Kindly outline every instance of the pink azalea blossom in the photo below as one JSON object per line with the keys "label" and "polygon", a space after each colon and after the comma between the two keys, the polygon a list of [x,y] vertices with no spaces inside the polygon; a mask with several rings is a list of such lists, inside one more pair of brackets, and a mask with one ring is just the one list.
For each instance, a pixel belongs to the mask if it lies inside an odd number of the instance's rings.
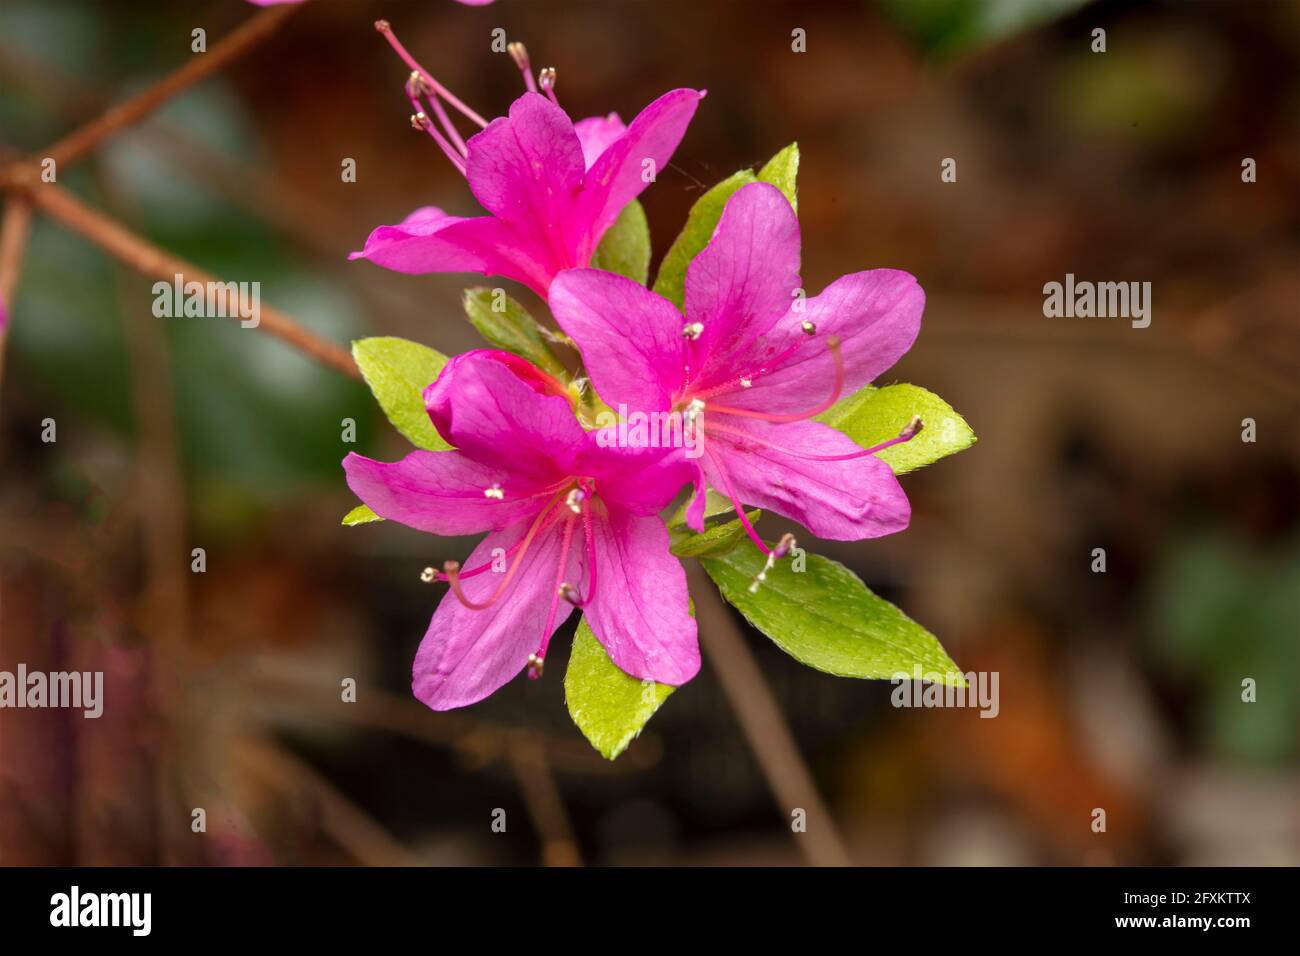
{"label": "pink azalea blossom", "polygon": [[483,699],[527,667],[531,676],[540,676],[550,637],[576,606],[581,608],[615,664],[634,677],[680,686],[698,672],[700,657],[683,568],[670,552],[667,530],[658,514],[691,477],[691,470],[677,450],[606,448],[578,423],[561,384],[521,359],[504,352],[481,350],[454,357],[425,393],[426,406],[437,430],[457,450],[440,452],[418,450],[391,464],[351,454],[343,462],[349,487],[379,516],[439,535],[487,534],[466,562],[467,570],[450,561],[438,577],[452,585],[434,615],[413,666],[414,694],[434,711],[455,708]]}
{"label": "pink azalea blossom", "polygon": [[[353,258],[365,258],[395,271],[411,274],[465,272],[506,277],[520,281],[545,297],[554,276],[562,270],[587,266],[602,237],[626,205],[648,186],[645,170],[662,170],[681,140],[704,92],[687,89],[673,90],[653,101],[627,126],[614,114],[572,122],[555,97],[555,70],[542,70],[540,93],[522,45],[511,46],[529,89],[511,105],[508,115],[487,123],[418,65],[382,20],[378,28],[413,71],[406,91],[415,111],[413,123],[428,133],[467,180],[471,193],[491,215],[467,218],[452,216],[437,207],[420,207],[396,225],[377,227]],[[446,111],[447,105],[484,129],[465,142]]]}
{"label": "pink azalea blossom", "polygon": [[[670,302],[624,277],[592,269],[565,271],[552,284],[549,302],[558,323],[577,344],[593,384],[606,403],[646,412],[679,411],[702,432],[704,453],[697,461],[696,490],[706,482],[729,496],[744,522],[741,501],[787,516],[824,539],[853,540],[899,532],[910,522],[910,504],[888,464],[873,455],[885,446],[864,450],[837,430],[810,419],[831,407],[844,392],[869,384],[909,349],[918,333],[925,295],[911,274],[884,268],[842,276],[817,296],[803,300],[800,277],[800,236],[797,218],[785,196],[771,184],[755,183],[742,188],[729,200],[710,243],[689,266],[685,280],[684,315]],[[691,527],[702,531],[704,494],[695,495],[688,517]],[[889,445],[910,439],[920,425],[916,422]],[[756,545],[773,557],[751,528]]]}

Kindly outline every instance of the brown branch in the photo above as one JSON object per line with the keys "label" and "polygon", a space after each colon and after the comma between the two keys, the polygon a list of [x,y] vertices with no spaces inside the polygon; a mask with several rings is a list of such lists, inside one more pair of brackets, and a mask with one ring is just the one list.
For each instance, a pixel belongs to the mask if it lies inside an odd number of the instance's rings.
{"label": "brown branch", "polygon": [[[508,725],[456,712],[433,713],[415,699],[367,686],[359,687],[357,700],[340,707],[336,687],[324,688],[303,680],[300,676],[270,674],[260,670],[247,679],[260,698],[259,706],[274,722],[308,715],[343,721],[355,727],[391,733],[434,746],[451,748],[475,767],[506,759],[517,731]],[[548,765],[567,774],[604,776],[640,772],[653,768],[661,756],[657,740],[646,735],[614,764],[604,759],[582,740],[533,730],[532,742],[544,749]],[[17,533],[17,526],[0,524],[0,533]]]}
{"label": "brown branch", "polygon": [[700,586],[691,588],[696,601],[701,644],[711,660],[719,680],[782,813],[788,821],[793,810],[802,809],[806,812],[807,832],[796,833],[796,841],[810,864],[817,866],[849,866],[849,857],[834,821],[798,749],[788,725],[762,673],[723,602],[706,577],[696,571],[695,577]]}
{"label": "brown branch", "polygon": [[297,5],[289,4],[267,9],[255,15],[205,53],[193,55],[189,62],[154,85],[119,105],[115,106],[54,144],[38,159],[53,158],[57,167],[74,162],[119,130],[140,121],[167,101],[221,68],[269,36],[297,11]]}
{"label": "brown branch", "polygon": [[570,823],[557,782],[549,766],[543,745],[530,734],[522,732],[509,749],[510,764],[518,783],[530,817],[542,841],[543,862],[547,866],[581,866],[581,858],[577,842]]}
{"label": "brown branch", "polygon": [[[183,282],[214,283],[214,289],[221,284],[212,275],[154,245],[108,217],[88,207],[69,192],[54,184],[41,184],[29,188],[26,193],[34,205],[145,276],[170,282],[180,275]],[[263,329],[319,362],[355,379],[360,379],[360,373],[347,350],[307,329],[287,314],[264,304],[260,309],[259,329]],[[230,301],[217,301],[227,314],[238,320],[238,311]],[[226,292],[219,290],[218,300],[227,299]]]}
{"label": "brown branch", "polygon": [[288,798],[296,798],[306,795],[315,800],[321,812],[321,826],[324,832],[362,864],[370,866],[419,866],[419,858],[327,779],[308,764],[278,745],[267,741],[247,738],[239,742],[239,757],[259,776]]}
{"label": "brown branch", "polygon": [[3,221],[0,225],[0,376],[2,376],[5,347],[7,341],[9,324],[13,319],[12,308],[23,257],[30,228],[31,214],[30,205],[20,197],[11,197],[6,204]]}

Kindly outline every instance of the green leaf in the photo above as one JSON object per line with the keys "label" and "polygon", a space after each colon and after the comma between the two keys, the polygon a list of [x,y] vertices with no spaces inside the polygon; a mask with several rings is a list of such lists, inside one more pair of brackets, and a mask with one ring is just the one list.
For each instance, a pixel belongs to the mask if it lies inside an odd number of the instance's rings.
{"label": "green leaf", "polygon": [[797,144],[791,144],[766,163],[757,177],[749,168],[741,170],[711,188],[698,199],[688,214],[686,225],[662,259],[653,290],[671,301],[680,309],[683,303],[685,275],[690,262],[707,246],[720,219],[727,201],[742,187],[757,181],[769,182],[781,189],[794,204],[799,155]]}
{"label": "green leaf", "polygon": [[385,520],[373,512],[370,507],[364,504],[359,504],[346,514],[342,520],[343,526],[353,526],[361,524]]}
{"label": "green leaf", "polygon": [[619,274],[645,286],[648,280],[651,246],[648,222],[643,208],[638,200],[633,199],[622,211],[616,221],[605,233],[590,262],[591,267]]}
{"label": "green leaf", "polygon": [[592,745],[611,761],[624,751],[675,688],[648,680],[642,681],[628,675],[615,665],[584,618],[577,629],[564,682],[566,701],[572,719]]}
{"label": "green leaf", "polygon": [[797,179],[800,157],[798,143],[793,143],[778,153],[759,170],[758,180],[769,183],[781,189],[797,213]]}
{"label": "green leaf", "polygon": [[417,447],[430,450],[448,450],[451,446],[440,437],[429,418],[423,400],[423,390],[435,380],[448,359],[440,353],[420,344],[396,337],[373,337],[353,341],[352,353],[367,383],[383,411],[395,428]]}
{"label": "green leaf", "polygon": [[522,357],[558,378],[567,379],[568,372],[564,365],[551,349],[543,329],[526,308],[499,288],[475,287],[464,291],[463,305],[467,318],[487,342],[501,349]]}
{"label": "green leaf", "polygon": [[977,438],[963,418],[938,396],[921,387],[908,384],[896,384],[879,388],[868,386],[843,399],[816,419],[841,431],[862,447],[868,448],[896,437],[916,414],[923,420],[923,429],[912,440],[888,448],[877,454],[899,474],[909,472],[970,447]]}
{"label": "green leaf", "polygon": [[[732,521],[713,525],[706,524],[706,531],[698,534],[684,528],[670,530],[670,549],[673,554],[681,558],[718,556],[729,553],[749,538],[742,523],[737,519]],[[761,510],[747,511],[746,516],[752,526],[761,518]]]}
{"label": "green leaf", "polygon": [[914,666],[944,684],[964,687],[966,682],[934,636],[893,605],[872,593],[853,573],[836,561],[806,553],[806,569],[794,571],[799,554],[776,563],[756,593],[749,588],[767,559],[755,548],[738,548],[726,555],[700,561],[728,602],[740,610],[746,619],[794,658],[815,669],[840,676],[889,680],[900,674],[912,675]]}

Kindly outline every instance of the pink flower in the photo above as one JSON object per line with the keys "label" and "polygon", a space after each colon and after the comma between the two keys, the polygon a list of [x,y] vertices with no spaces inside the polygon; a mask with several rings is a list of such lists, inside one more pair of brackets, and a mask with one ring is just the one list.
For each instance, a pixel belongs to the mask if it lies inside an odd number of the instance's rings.
{"label": "pink flower", "polygon": [[[565,271],[552,284],[549,303],[559,325],[578,345],[593,384],[605,402],[647,412],[678,410],[704,434],[704,454],[697,459],[697,490],[706,482],[729,496],[744,521],[741,501],[788,516],[824,539],[855,540],[901,531],[910,521],[910,504],[889,466],[873,455],[884,446],[865,450],[834,429],[810,419],[831,407],[846,389],[857,390],[887,369],[911,346],[918,332],[925,296],[911,274],[884,268],[842,276],[816,297],[803,300],[799,274],[800,236],[797,218],[785,196],[773,186],[755,182],[730,198],[710,243],[690,265],[685,281],[684,315],[669,301],[620,276],[592,269]],[[702,531],[705,497],[697,493],[688,515],[691,526]],[[908,440],[920,425],[916,424],[888,444]],[[772,554],[749,528],[758,547]]]}
{"label": "pink flower", "polygon": [[[473,195],[491,215],[471,218],[453,217],[437,207],[419,207],[398,225],[377,227],[353,258],[367,258],[386,268],[409,274],[468,272],[520,280],[545,298],[553,277],[562,270],[587,266],[602,237],[625,206],[652,182],[644,174],[662,169],[681,140],[704,92],[686,89],[673,90],[652,102],[626,127],[616,114],[573,122],[555,100],[553,69],[541,71],[543,95],[537,91],[523,46],[512,43],[512,51],[530,89],[511,105],[508,116],[486,123],[418,65],[382,20],[379,28],[413,72],[406,91],[416,111],[412,121],[430,135],[466,179]],[[444,103],[484,128],[465,142],[449,119]]]}
{"label": "pink flower", "polygon": [[343,462],[349,487],[379,516],[442,536],[489,532],[467,560],[468,570],[450,561],[439,578],[451,584],[433,617],[414,664],[414,694],[435,711],[464,706],[486,697],[528,666],[530,676],[540,676],[550,637],[576,606],[581,608],[616,665],[635,677],[678,686],[697,674],[700,657],[683,568],[669,552],[668,533],[658,514],[691,477],[691,470],[675,450],[606,448],[580,426],[560,384],[521,359],[504,352],[481,350],[454,357],[425,393],[426,408],[439,432],[457,450],[440,452],[416,450],[397,463],[382,463],[352,453]]}

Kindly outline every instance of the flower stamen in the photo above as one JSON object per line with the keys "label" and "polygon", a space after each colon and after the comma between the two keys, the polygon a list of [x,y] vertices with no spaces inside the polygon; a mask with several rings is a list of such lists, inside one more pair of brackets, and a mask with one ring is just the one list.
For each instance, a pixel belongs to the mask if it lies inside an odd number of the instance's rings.
{"label": "flower stamen", "polygon": [[551,67],[545,67],[539,73],[538,78],[538,82],[542,90],[555,106],[559,106],[558,100],[554,90],[558,79],[558,74],[555,68]]}
{"label": "flower stamen", "polygon": [[427,84],[432,93],[440,97],[474,123],[481,127],[487,127],[487,122],[479,114],[466,105],[440,83],[412,57],[394,33],[389,22],[381,19],[375,22],[375,29],[381,33],[403,62],[413,71],[420,74],[422,81]]}
{"label": "flower stamen", "polygon": [[777,547],[769,552],[764,566],[750,584],[748,590],[752,593],[757,593],[762,584],[766,581],[768,572],[772,570],[778,560],[784,557],[797,546],[796,540],[792,534],[786,533],[779,541]]}
{"label": "flower stamen", "polygon": [[574,530],[574,520],[566,517],[562,540],[560,559],[557,568],[554,589],[539,648],[529,659],[529,677],[534,680],[540,677],[543,670],[545,657],[554,628],[560,596],[572,588],[564,580],[568,564]]}
{"label": "flower stamen", "polygon": [[769,448],[790,456],[815,461],[845,461],[873,455],[895,445],[910,441],[923,429],[924,425],[920,415],[914,415],[912,419],[896,437],[871,447],[850,453],[834,455],[821,455],[797,451],[759,437],[744,431],[719,424],[713,420],[708,426],[708,431],[736,436],[746,442]]}
{"label": "flower stamen", "polygon": [[493,605],[504,593],[522,564],[522,560],[528,549],[544,525],[545,520],[556,506],[562,491],[553,497],[546,507],[541,510],[533,521],[519,547],[519,552],[516,560],[510,563],[501,582],[490,598],[482,602],[475,602],[466,595],[461,585],[461,570],[459,562],[451,560],[444,563],[443,573],[453,592],[462,605],[473,610],[483,610]]}
{"label": "flower stamen", "polygon": [[705,452],[709,457],[714,466],[723,485],[723,489],[731,501],[736,514],[747,534],[762,553],[770,555],[771,551],[757,534],[745,513],[744,508],[734,491],[729,477],[720,459],[714,454],[710,448],[706,447]]}
{"label": "flower stamen", "polygon": [[531,73],[531,64],[528,52],[523,42],[512,42],[507,45],[507,51],[510,55],[521,72],[527,91],[537,93],[538,89]]}
{"label": "flower stamen", "polygon": [[721,413],[779,423],[801,421],[812,418],[832,407],[839,399],[844,386],[845,370],[838,337],[830,335],[827,339],[827,345],[833,359],[835,371],[835,379],[830,396],[813,408],[800,413],[790,414],[774,414],[730,406],[710,404],[709,409],[715,413]]}

